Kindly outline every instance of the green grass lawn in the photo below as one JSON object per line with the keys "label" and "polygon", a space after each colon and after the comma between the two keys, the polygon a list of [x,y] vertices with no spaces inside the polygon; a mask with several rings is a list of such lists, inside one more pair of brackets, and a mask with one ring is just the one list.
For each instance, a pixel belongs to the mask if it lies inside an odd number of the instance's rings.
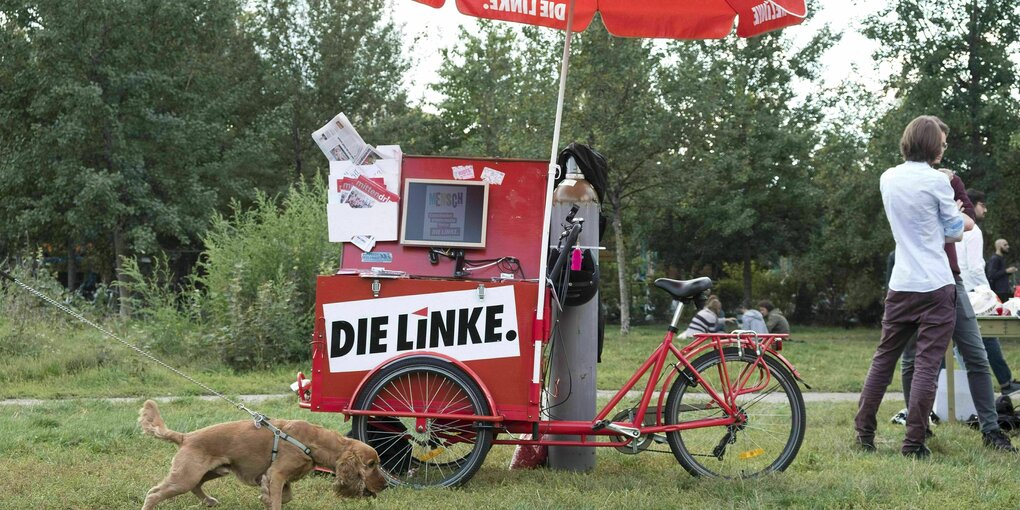
{"label": "green grass lawn", "polygon": [[[1020,456],[996,453],[981,447],[979,434],[960,425],[939,427],[930,445],[936,454],[932,462],[913,462],[897,455],[903,429],[885,421],[904,404],[892,400],[882,407],[878,454],[865,454],[851,450],[853,403],[808,403],[808,429],[803,449],[787,472],[754,480],[728,481],[691,478],[669,453],[649,452],[628,456],[611,449],[599,449],[597,468],[587,473],[568,473],[550,470],[510,471],[506,468],[513,449],[505,446],[494,446],[482,468],[465,487],[455,490],[388,490],[375,500],[344,502],[344,508],[609,508],[921,508],[947,507],[1012,508],[1020,507]],[[173,445],[140,435],[135,420],[142,397],[201,394],[202,390],[90,329],[70,324],[61,317],[39,320],[0,317],[0,398],[140,397],[135,403],[111,403],[99,400],[63,400],[34,406],[0,405],[0,509],[99,509],[139,508],[146,491],[164,476],[174,452]],[[795,342],[788,342],[783,352],[799,369],[814,391],[858,391],[879,336],[876,329],[795,328]],[[309,369],[304,363],[251,373],[233,373],[206,356],[165,356],[167,361],[216,389],[231,395],[249,393],[285,393],[295,371]],[[598,379],[600,389],[612,389],[622,383],[661,339],[662,327],[640,327],[624,338],[610,328]],[[188,398],[160,405],[170,427],[183,431],[246,417],[227,404]],[[208,491],[220,499],[222,508],[258,508],[257,490],[228,478],[209,483]],[[297,484],[297,497],[287,508],[331,508],[340,505],[329,492],[327,477],[313,476]],[[269,416],[304,419],[342,429],[347,426],[339,415],[311,413],[297,408],[291,397],[254,405]],[[130,341],[145,345],[143,330],[131,324],[111,327]],[[169,509],[201,508],[190,494],[160,506]],[[1010,364],[1020,368],[1020,350],[1006,343]],[[898,377],[890,390],[899,391]]]}
{"label": "green grass lawn", "polygon": [[[89,327],[72,323],[65,317],[57,315],[43,320],[0,318],[0,399],[129,396],[200,395],[203,390]],[[841,328],[795,327],[791,341],[786,342],[782,353],[794,364],[814,392],[856,392],[860,390],[880,335],[876,328]],[[156,353],[159,357],[205,384],[227,394],[285,394],[297,371],[310,372],[309,363],[283,363],[271,370],[237,373],[225,368],[209,356],[169,356]],[[657,325],[635,327],[630,335],[620,336],[616,327],[610,325],[607,330],[602,364],[597,365],[597,387],[604,390],[618,390],[661,341],[665,328]],[[136,326],[111,325],[117,334],[136,345],[145,346],[145,334]],[[1011,367],[1017,367],[1016,377],[1020,379],[1020,347],[1004,339],[1004,352]],[[898,375],[890,387],[890,391],[902,391]]]}
{"label": "green grass lawn", "polygon": [[[647,452],[628,456],[611,449],[599,449],[596,468],[584,474],[548,470],[508,471],[512,447],[494,446],[481,470],[463,488],[426,490],[390,489],[374,500],[339,502],[330,494],[328,477],[312,475],[296,485],[296,499],[284,508],[301,509],[342,508],[404,509],[411,508],[475,509],[480,508],[540,509],[597,508],[1016,508],[1020,503],[1020,457],[982,449],[979,434],[962,426],[940,426],[930,444],[935,456],[930,462],[911,461],[897,454],[903,427],[880,424],[879,452],[868,455],[851,449],[853,404],[809,404],[807,437],[798,457],[786,472],[752,480],[730,481],[691,478],[668,453]],[[145,492],[166,474],[175,446],[140,434],[135,422],[140,401],[129,404],[112,404],[94,401],[50,403],[34,407],[0,406],[0,509],[139,509]],[[187,399],[160,405],[170,428],[188,430],[214,423],[238,419],[240,413],[221,403]],[[209,483],[205,489],[220,500],[223,509],[260,508],[257,491],[229,477]],[[260,404],[261,410],[275,416],[301,417],[327,426],[344,427],[340,416],[298,411],[290,400],[282,399]],[[160,506],[167,509],[204,508],[188,493]],[[892,415],[900,404],[884,405],[880,416]]]}

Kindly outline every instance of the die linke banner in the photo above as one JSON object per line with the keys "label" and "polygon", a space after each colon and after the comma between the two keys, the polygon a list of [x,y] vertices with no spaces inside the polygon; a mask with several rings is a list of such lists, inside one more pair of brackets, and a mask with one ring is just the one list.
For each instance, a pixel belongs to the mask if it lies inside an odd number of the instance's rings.
{"label": "die linke banner", "polygon": [[514,357],[519,356],[519,336],[514,286],[486,288],[482,300],[477,290],[470,290],[324,304],[323,308],[330,371],[336,373],[368,370],[397,355],[412,351],[424,350],[443,353],[461,361]]}
{"label": "die linke banner", "polygon": [[[723,38],[732,31],[735,16],[739,19],[737,29],[738,36],[748,37],[800,23],[806,14],[805,0],[574,0],[573,32],[583,31],[591,22],[597,10],[610,34],[625,37],[659,37],[679,39]],[[462,13],[477,17],[517,22],[560,29],[566,29],[568,0],[456,0],[457,7]],[[416,0],[436,8],[442,6],[446,0]]]}

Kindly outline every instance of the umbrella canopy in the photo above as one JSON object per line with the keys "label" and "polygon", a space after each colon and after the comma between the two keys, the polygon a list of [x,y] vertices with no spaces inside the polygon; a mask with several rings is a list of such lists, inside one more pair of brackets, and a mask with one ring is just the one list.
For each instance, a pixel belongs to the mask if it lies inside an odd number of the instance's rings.
{"label": "umbrella canopy", "polygon": [[[615,36],[681,39],[710,39],[726,37],[732,30],[734,19],[738,19],[737,36],[750,37],[800,23],[806,14],[805,0],[575,0],[571,31],[578,32],[587,28],[596,12],[600,13],[607,30]],[[567,25],[568,0],[455,0],[460,12],[474,17],[516,22],[565,30]],[[415,0],[433,7],[441,7],[446,0]]]}

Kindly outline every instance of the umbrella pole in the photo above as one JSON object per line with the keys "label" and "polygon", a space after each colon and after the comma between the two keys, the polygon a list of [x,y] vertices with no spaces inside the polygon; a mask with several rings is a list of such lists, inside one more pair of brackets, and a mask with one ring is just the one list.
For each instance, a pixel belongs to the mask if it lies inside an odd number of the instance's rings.
{"label": "umbrella pole", "polygon": [[544,317],[546,290],[546,279],[553,191],[557,170],[557,158],[570,53],[570,48],[574,10],[574,0],[570,0],[568,4],[567,13],[566,35],[560,74],[560,79],[550,160],[548,168],[543,227],[543,233],[541,239],[538,298],[538,304],[533,338],[535,343],[532,386],[536,388],[540,381],[541,344],[545,339],[545,329]]}

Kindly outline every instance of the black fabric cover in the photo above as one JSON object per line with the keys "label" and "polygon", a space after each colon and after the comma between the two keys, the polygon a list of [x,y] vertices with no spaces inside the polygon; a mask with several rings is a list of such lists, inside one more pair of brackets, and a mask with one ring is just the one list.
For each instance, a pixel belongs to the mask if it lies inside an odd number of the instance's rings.
{"label": "black fabric cover", "polygon": [[[605,203],[605,194],[608,187],[608,165],[605,157],[588,145],[573,142],[560,152],[557,158],[557,163],[561,169],[560,174],[554,183],[554,187],[564,180],[566,175],[566,165],[569,158],[573,157],[584,177],[593,187],[598,197],[599,203]],[[599,237],[600,243],[607,225],[606,217],[600,215],[599,226]]]}

